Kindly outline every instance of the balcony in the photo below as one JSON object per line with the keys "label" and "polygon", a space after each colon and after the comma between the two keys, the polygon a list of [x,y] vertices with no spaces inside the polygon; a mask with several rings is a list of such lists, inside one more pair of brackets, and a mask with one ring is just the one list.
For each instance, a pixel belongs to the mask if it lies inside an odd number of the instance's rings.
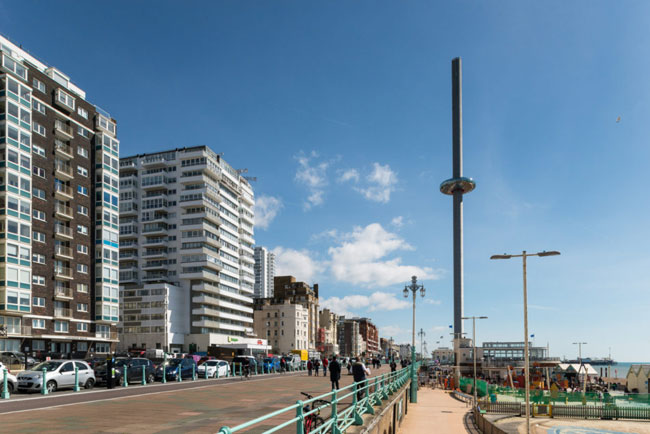
{"label": "balcony", "polygon": [[57,216],[63,218],[67,220],[71,220],[73,217],[73,212],[71,207],[61,204],[56,203],[58,204],[55,204],[55,212]]}
{"label": "balcony", "polygon": [[162,223],[163,224],[145,224],[142,230],[142,233],[148,235],[158,234],[162,234],[166,233],[168,229],[166,224]]}
{"label": "balcony", "polygon": [[10,336],[31,336],[31,326],[21,325],[20,327],[16,326],[11,326],[6,328],[7,335]]}
{"label": "balcony", "polygon": [[57,318],[72,318],[72,312],[70,308],[66,308],[56,307],[54,309],[54,317]]}
{"label": "balcony", "polygon": [[54,295],[55,299],[60,300],[71,300],[73,297],[73,293],[71,288],[62,286],[55,286]]}
{"label": "balcony", "polygon": [[54,231],[56,239],[57,238],[61,239],[72,240],[74,237],[72,228],[59,224],[55,224]]}
{"label": "balcony", "polygon": [[165,237],[159,237],[155,238],[147,238],[142,242],[141,246],[155,246],[168,243],[167,242],[167,238]]}
{"label": "balcony", "polygon": [[167,278],[167,271],[164,271],[160,272],[153,272],[145,273],[144,277],[141,279],[144,281],[153,281],[166,280]]}
{"label": "balcony", "polygon": [[72,140],[74,137],[73,130],[71,126],[62,121],[57,119],[55,122],[54,127],[55,135],[60,138],[64,140]]}
{"label": "balcony", "polygon": [[166,160],[163,156],[159,155],[157,156],[150,156],[146,157],[143,159],[141,161],[142,166],[150,168],[152,167],[163,166],[166,164]]}
{"label": "balcony", "polygon": [[57,139],[55,139],[55,153],[57,156],[69,161],[74,158],[74,154],[71,146],[64,142]]}
{"label": "balcony", "polygon": [[118,339],[118,333],[115,331],[103,332],[99,332],[99,331],[95,333],[95,337],[101,339],[103,339],[113,341],[117,341]]}
{"label": "balcony", "polygon": [[124,203],[120,200],[119,211],[121,216],[125,216],[136,215],[138,214],[138,205],[135,203],[129,202],[131,203]]}
{"label": "balcony", "polygon": [[72,269],[68,267],[55,267],[54,270],[54,275],[55,279],[66,280],[72,280],[73,278]]}
{"label": "balcony", "polygon": [[166,248],[164,249],[149,249],[145,250],[142,254],[142,258],[159,258],[166,257],[167,255],[167,250]]}
{"label": "balcony", "polygon": [[73,259],[73,250],[69,247],[60,245],[56,245],[55,248],[55,257],[65,259]]}
{"label": "balcony", "polygon": [[138,257],[138,253],[137,250],[127,250],[129,251],[120,250],[120,254],[119,257],[120,261],[132,259],[136,261]]}
{"label": "balcony", "polygon": [[57,161],[55,165],[55,175],[61,179],[70,180],[74,179],[74,173],[72,168],[69,164],[65,164]]}
{"label": "balcony", "polygon": [[70,200],[74,198],[74,193],[71,187],[68,186],[64,184],[60,183],[56,182],[58,183],[55,183],[55,196],[57,199],[64,200]]}

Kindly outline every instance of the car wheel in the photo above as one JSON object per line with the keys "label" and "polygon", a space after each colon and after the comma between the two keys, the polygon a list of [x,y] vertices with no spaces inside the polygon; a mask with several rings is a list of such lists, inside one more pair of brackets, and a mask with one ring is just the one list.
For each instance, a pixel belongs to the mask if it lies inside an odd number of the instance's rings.
{"label": "car wheel", "polygon": [[153,374],[148,374],[146,378],[147,383],[153,383],[155,380],[155,378]]}
{"label": "car wheel", "polygon": [[46,388],[48,393],[51,393],[56,392],[57,388],[57,383],[54,381],[50,381],[46,383]]}
{"label": "car wheel", "polygon": [[14,392],[14,387],[13,383],[8,382],[7,384],[8,392],[11,394],[15,393]]}
{"label": "car wheel", "polygon": [[91,389],[93,388],[95,384],[95,380],[94,380],[91,378],[90,378],[85,382],[84,387],[86,389]]}

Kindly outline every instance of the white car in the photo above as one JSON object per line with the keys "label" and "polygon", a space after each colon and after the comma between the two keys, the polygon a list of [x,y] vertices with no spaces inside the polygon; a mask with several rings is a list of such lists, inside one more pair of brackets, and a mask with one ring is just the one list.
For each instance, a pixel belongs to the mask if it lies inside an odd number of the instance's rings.
{"label": "white car", "polygon": [[228,375],[230,371],[230,367],[227,361],[220,360],[206,360],[202,365],[198,366],[197,373],[198,378],[204,378],[206,369],[207,369],[208,377],[216,378],[219,377],[224,377]]}
{"label": "white car", "polygon": [[75,384],[75,365],[78,369],[78,381],[79,387],[89,389],[94,386],[96,381],[94,372],[85,361],[73,360],[51,360],[39,364],[28,370],[21,372],[18,376],[18,390],[23,391],[40,391],[43,383],[42,370],[46,368],[46,387],[49,394],[59,389],[69,388],[73,388]]}
{"label": "white car", "polygon": [[[7,387],[10,394],[17,390],[17,378],[13,375],[7,369]],[[0,392],[2,392],[3,385],[4,381],[4,369],[7,367],[0,361]]]}

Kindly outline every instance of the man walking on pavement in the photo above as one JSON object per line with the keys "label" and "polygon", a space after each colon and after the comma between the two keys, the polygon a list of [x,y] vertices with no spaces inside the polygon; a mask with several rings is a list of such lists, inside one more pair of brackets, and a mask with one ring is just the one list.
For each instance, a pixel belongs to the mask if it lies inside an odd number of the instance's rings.
{"label": "man walking on pavement", "polygon": [[332,390],[339,389],[339,383],[341,370],[341,366],[337,360],[336,354],[332,356],[332,361],[329,365],[330,371],[330,380],[332,384]]}
{"label": "man walking on pavement", "polygon": [[395,372],[396,370],[397,365],[396,364],[394,360],[393,359],[390,363],[391,372]]}
{"label": "man walking on pavement", "polygon": [[352,371],[354,382],[362,382],[357,386],[357,398],[358,400],[362,399],[365,394],[364,388],[367,382],[365,381],[367,376],[371,374],[370,370],[367,368],[360,358],[352,365]]}
{"label": "man walking on pavement", "polygon": [[323,361],[323,368],[324,376],[327,376],[327,371],[329,363],[329,361],[326,357]]}

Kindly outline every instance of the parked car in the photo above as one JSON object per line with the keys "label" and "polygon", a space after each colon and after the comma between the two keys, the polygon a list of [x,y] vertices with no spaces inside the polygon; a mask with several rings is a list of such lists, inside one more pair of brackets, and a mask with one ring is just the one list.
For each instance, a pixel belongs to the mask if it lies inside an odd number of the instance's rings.
{"label": "parked car", "polygon": [[[143,358],[117,358],[115,361],[115,384],[119,385],[123,384],[123,377],[125,370],[127,373],[127,380],[129,383],[134,382],[138,383],[142,381],[142,370],[144,365],[145,371],[145,378],[148,384],[154,382],[155,376],[155,369],[154,365],[149,359]],[[105,384],[107,380],[107,363],[104,363],[95,367],[95,375],[98,384]]]}
{"label": "parked car", "polygon": [[[93,358],[85,359],[86,363],[88,363],[90,367],[94,369],[98,366],[104,363],[106,363],[106,357],[91,357]],[[97,374],[96,371],[95,374]]]}
{"label": "parked car", "polygon": [[36,364],[36,360],[30,356],[26,356],[25,353],[14,351],[4,351],[0,353],[0,358],[4,363],[11,364],[22,364],[26,369]]}
{"label": "parked car", "polygon": [[72,388],[75,383],[75,365],[78,369],[78,382],[80,386],[89,389],[94,387],[96,381],[93,369],[84,361],[76,360],[51,360],[39,364],[29,370],[24,371],[19,374],[17,378],[19,391],[40,391],[43,381],[42,370],[46,368],[46,385],[48,393],[52,393],[59,389]]}
{"label": "parked car", "polygon": [[215,360],[217,359],[213,356],[203,356],[197,361],[197,365],[200,366],[209,360]]}
{"label": "parked car", "polygon": [[267,373],[275,371],[279,372],[281,368],[280,365],[280,359],[277,357],[268,357],[263,359],[263,371]]}
{"label": "parked car", "polygon": [[155,378],[157,380],[162,380],[164,371],[166,374],[166,380],[171,381],[175,381],[177,378],[177,373],[180,368],[181,379],[192,377],[193,365],[196,370],[196,363],[193,359],[185,358],[175,358],[173,359],[167,359],[167,366],[160,366],[156,369]]}
{"label": "parked car", "polygon": [[246,364],[249,366],[251,372],[254,373],[258,364],[256,359],[252,356],[235,356],[232,362],[232,372],[237,376],[240,372],[240,365],[242,370]]}
{"label": "parked car", "polygon": [[[7,368],[7,387],[10,394],[17,390],[17,379]],[[2,363],[0,361],[0,393],[2,390],[2,385],[4,381],[4,369],[7,367]]]}
{"label": "parked car", "polygon": [[207,369],[208,377],[216,378],[219,377],[224,377],[228,375],[230,371],[230,367],[227,361],[220,360],[208,360],[198,366],[197,370],[199,378],[204,378],[206,369]]}

